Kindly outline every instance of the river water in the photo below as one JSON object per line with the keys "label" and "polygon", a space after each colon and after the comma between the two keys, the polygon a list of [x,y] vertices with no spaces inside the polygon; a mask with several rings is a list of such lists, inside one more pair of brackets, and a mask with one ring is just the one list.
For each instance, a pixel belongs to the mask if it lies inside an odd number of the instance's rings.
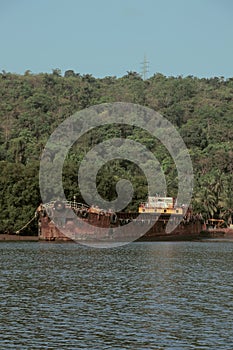
{"label": "river water", "polygon": [[0,243],[1,274],[0,283],[0,349],[148,349],[233,349],[233,243],[216,242],[148,243],[134,243],[114,249],[95,249],[70,243],[64,244],[44,243]]}

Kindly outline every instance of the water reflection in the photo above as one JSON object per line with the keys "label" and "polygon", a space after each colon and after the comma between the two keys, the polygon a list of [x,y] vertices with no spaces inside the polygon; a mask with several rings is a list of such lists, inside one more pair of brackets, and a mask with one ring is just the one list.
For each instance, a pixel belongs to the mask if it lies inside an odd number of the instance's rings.
{"label": "water reflection", "polygon": [[0,243],[1,252],[0,289],[1,333],[0,348],[6,349],[157,349],[233,349],[233,323],[232,319],[233,303],[233,280],[232,275],[233,253],[233,243],[135,243],[115,249],[94,249],[74,244],[24,243]]}

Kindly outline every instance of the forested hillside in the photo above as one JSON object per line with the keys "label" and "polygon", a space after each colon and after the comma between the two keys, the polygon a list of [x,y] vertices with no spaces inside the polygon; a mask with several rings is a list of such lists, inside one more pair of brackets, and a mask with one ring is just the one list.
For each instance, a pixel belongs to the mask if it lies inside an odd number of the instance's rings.
{"label": "forested hillside", "polygon": [[[51,133],[63,120],[77,111],[93,105],[109,102],[130,102],[149,107],[159,112],[176,126],[190,151],[194,169],[195,181],[192,204],[195,211],[207,216],[221,217],[229,221],[233,211],[233,78],[225,80],[221,78],[200,79],[192,76],[184,77],[166,77],[159,73],[144,81],[138,73],[131,72],[120,78],[112,76],[98,79],[89,74],[81,75],[69,70],[62,76],[60,70],[56,69],[50,74],[31,74],[29,70],[23,76],[4,72],[0,74],[0,206],[0,232],[15,231],[24,225],[33,215],[40,202],[38,175],[41,152]],[[147,198],[147,182],[139,168],[130,162],[117,160],[110,162],[103,167],[98,175],[98,191],[105,199],[112,199],[116,196],[115,185],[120,178],[127,178],[132,182],[135,192],[133,202],[127,210],[136,210],[139,201]],[[68,199],[72,199],[75,194],[78,201],[83,201],[78,189],[77,168],[79,163],[86,151],[99,142],[112,137],[113,129],[101,127],[84,136],[71,150],[64,165],[64,187]],[[128,137],[142,143],[156,155],[162,165],[167,180],[168,194],[175,196],[177,192],[176,166],[168,153],[160,143],[144,131],[136,128],[130,129],[122,125],[114,130],[114,136]]]}

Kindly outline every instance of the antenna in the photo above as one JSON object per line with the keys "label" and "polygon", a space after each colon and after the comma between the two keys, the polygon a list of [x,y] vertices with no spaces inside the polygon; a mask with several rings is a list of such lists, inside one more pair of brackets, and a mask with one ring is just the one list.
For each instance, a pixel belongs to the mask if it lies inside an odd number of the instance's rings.
{"label": "antenna", "polygon": [[144,55],[144,59],[142,63],[141,62],[142,67],[142,71],[141,75],[144,81],[145,80],[147,79],[147,74],[149,71],[149,62],[147,60],[146,55]]}

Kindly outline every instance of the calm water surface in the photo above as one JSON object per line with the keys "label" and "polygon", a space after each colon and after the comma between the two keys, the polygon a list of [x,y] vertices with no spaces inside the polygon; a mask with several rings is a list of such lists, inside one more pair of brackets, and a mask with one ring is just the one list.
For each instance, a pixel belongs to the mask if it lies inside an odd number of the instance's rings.
{"label": "calm water surface", "polygon": [[233,349],[233,243],[187,243],[136,243],[114,249],[99,249],[89,248],[75,244],[20,243],[0,243],[1,274],[0,283],[0,349],[148,349]]}

